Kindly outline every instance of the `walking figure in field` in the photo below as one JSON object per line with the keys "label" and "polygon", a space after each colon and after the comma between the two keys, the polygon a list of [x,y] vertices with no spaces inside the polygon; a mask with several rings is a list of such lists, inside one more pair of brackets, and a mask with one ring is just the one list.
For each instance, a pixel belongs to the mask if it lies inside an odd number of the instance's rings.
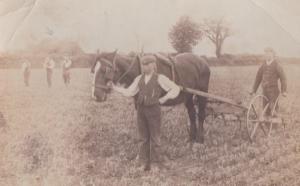
{"label": "walking figure in field", "polygon": [[51,87],[52,85],[52,78],[53,70],[55,66],[55,64],[53,60],[54,59],[46,58],[45,62],[44,63],[44,67],[46,70],[47,81],[48,87]]}
{"label": "walking figure in field", "polygon": [[[263,104],[263,109],[269,102],[269,106],[266,112],[266,115],[270,117],[271,111],[274,107],[277,99],[280,93],[279,87],[278,84],[278,80],[280,80],[281,88],[281,94],[285,97],[286,97],[287,85],[286,76],[283,70],[276,57],[275,52],[272,48],[267,48],[264,50],[265,54],[265,61],[260,67],[258,70],[251,94],[255,94],[260,84],[262,85],[263,93],[263,94],[268,100],[268,101],[264,99]],[[275,108],[276,112],[278,111],[278,103]]]}
{"label": "walking figure in field", "polygon": [[68,57],[64,57],[64,60],[62,66],[62,74],[65,86],[68,86],[70,83],[70,71],[72,63],[71,59]]}
{"label": "walking figure in field", "polygon": [[27,61],[24,61],[22,65],[22,69],[24,80],[24,82],[25,86],[29,86],[29,82],[31,70],[31,64],[30,62],[26,60]]}
{"label": "walking figure in field", "polygon": [[[156,73],[156,58],[153,56],[146,56],[141,59],[142,69],[142,74],[136,77],[130,86],[127,88],[118,87],[114,85],[112,85],[113,90],[121,93],[125,96],[137,96],[137,115],[138,129],[142,142],[140,149],[140,159],[144,161],[145,165],[144,170],[147,171],[151,169],[151,161],[155,160],[159,162],[163,160],[160,153],[160,139],[161,117],[161,110],[160,105],[166,102],[167,100],[176,98],[180,92],[180,88],[172,81],[164,75]],[[162,90],[167,92],[162,98],[161,96]]]}

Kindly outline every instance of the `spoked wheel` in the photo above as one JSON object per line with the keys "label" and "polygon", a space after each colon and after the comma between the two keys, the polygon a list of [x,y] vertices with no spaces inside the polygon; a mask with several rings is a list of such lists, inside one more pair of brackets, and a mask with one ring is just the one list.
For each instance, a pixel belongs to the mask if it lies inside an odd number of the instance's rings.
{"label": "spoked wheel", "polygon": [[283,120],[282,119],[278,114],[276,110],[277,107],[279,102],[280,94],[277,98],[271,111],[271,115],[268,121],[268,122],[265,123],[266,126],[268,131],[268,137],[270,136],[272,131],[274,123],[276,125],[283,124]]}
{"label": "spoked wheel", "polygon": [[264,116],[266,112],[269,105],[268,103],[263,109],[263,100],[268,101],[267,97],[266,97],[262,95],[256,95],[251,101],[248,108],[247,115],[246,125],[247,129],[247,133],[249,138],[251,142],[253,142],[258,128],[262,129],[263,132],[266,136],[267,134],[265,130],[263,124],[265,119]]}

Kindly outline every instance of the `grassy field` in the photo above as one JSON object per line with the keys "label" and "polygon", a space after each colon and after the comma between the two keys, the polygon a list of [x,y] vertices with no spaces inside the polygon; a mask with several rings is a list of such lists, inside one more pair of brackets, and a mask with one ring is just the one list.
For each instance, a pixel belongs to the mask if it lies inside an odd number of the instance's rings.
{"label": "grassy field", "polygon": [[[187,143],[187,115],[183,105],[163,108],[162,144],[170,160],[171,170],[159,169],[155,167],[148,173],[143,172],[136,164],[136,157],[138,149],[138,137],[136,125],[136,116],[132,99],[123,97],[116,93],[112,94],[105,103],[96,103],[91,98],[89,69],[73,69],[71,76],[71,85],[67,89],[63,84],[60,70],[55,71],[52,89],[47,87],[45,73],[41,70],[32,70],[31,87],[24,87],[20,70],[0,70],[0,111],[4,117],[0,123],[0,185],[7,186],[75,186],[112,185],[250,185],[300,185],[300,100],[297,99],[300,92],[300,66],[290,66],[284,67],[288,76],[289,96],[281,101],[282,106],[284,111],[293,111],[287,116],[291,121],[284,132],[281,126],[276,129],[269,139],[259,135],[255,143],[250,143],[247,138],[244,122],[240,130],[236,122],[229,122],[225,124],[220,120],[205,124],[205,143],[191,146]],[[248,93],[251,89],[257,67],[214,67],[212,71],[210,92],[225,97],[248,104],[250,99]],[[224,108],[230,110],[230,105]]]}

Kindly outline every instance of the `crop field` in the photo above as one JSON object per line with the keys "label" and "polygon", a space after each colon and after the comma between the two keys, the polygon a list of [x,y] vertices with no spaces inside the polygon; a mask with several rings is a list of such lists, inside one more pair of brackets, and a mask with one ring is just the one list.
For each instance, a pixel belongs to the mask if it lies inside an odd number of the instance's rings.
{"label": "crop field", "polygon": [[[289,122],[284,130],[282,126],[276,126],[270,137],[265,137],[259,129],[254,143],[249,142],[246,131],[246,125],[243,120],[241,128],[238,123],[229,118],[226,123],[217,118],[213,122],[207,121],[204,126],[205,130],[205,143],[191,145],[187,142],[188,115],[183,105],[163,108],[162,129],[162,146],[169,160],[170,169],[161,169],[154,165],[150,172],[144,172],[137,163],[138,146],[139,142],[136,124],[136,115],[132,98],[123,97],[119,94],[114,92],[108,96],[107,102],[97,103],[91,97],[91,80],[89,69],[72,69],[71,74],[71,83],[69,87],[64,86],[60,69],[55,70],[53,80],[53,86],[49,89],[46,84],[46,75],[43,69],[32,69],[30,87],[24,87],[21,71],[17,69],[0,69],[0,186],[74,186],[125,185],[233,185],[241,186],[248,185],[300,185],[300,72],[300,66],[292,65],[285,65],[284,69],[288,79],[288,97],[281,99],[280,103],[282,111]],[[224,97],[233,99],[247,105],[251,98],[248,93],[251,89],[255,77],[255,73],[258,67],[211,67],[212,73],[209,92]],[[233,112],[238,112],[240,109],[234,109],[229,105],[219,105]]]}

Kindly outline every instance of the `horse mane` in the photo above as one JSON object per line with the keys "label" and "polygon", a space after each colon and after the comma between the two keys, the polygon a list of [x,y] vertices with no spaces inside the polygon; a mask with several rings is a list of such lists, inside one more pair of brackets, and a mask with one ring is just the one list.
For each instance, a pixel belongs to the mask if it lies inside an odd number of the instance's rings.
{"label": "horse mane", "polygon": [[120,77],[122,80],[123,81],[127,82],[127,84],[130,84],[131,82],[136,76],[137,75],[141,73],[141,68],[138,61],[136,61],[136,56],[130,56],[122,54],[117,54],[116,63],[118,67],[122,72],[121,76]]}
{"label": "horse mane", "polygon": [[129,61],[131,63],[133,61],[134,57],[131,57],[125,54],[117,54],[117,58],[122,59],[119,61],[124,61],[122,62],[127,61],[125,62]]}

